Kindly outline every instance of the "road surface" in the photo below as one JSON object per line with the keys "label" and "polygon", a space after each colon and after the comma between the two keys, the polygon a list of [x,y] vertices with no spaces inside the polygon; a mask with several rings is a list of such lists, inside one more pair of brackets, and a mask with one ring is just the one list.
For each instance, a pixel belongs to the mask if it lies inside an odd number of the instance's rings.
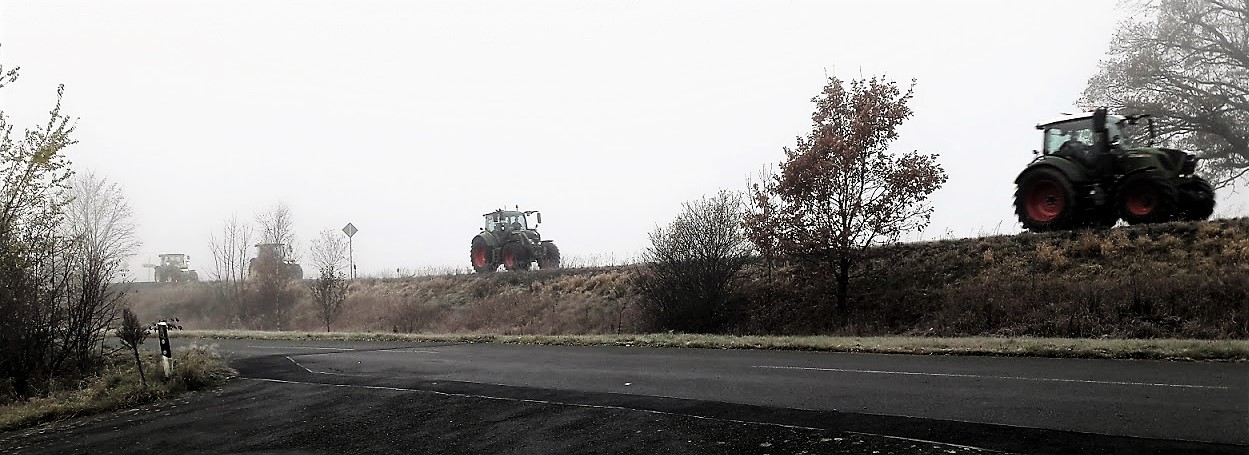
{"label": "road surface", "polygon": [[168,404],[0,435],[0,450],[36,453],[156,452],[162,443],[208,452],[321,453],[341,452],[486,453],[970,453],[986,451],[1025,453],[1249,453],[1249,365],[1242,363],[1131,361],[898,355],[624,347],[578,347],[483,344],[224,340],[215,342],[242,376],[221,389]]}

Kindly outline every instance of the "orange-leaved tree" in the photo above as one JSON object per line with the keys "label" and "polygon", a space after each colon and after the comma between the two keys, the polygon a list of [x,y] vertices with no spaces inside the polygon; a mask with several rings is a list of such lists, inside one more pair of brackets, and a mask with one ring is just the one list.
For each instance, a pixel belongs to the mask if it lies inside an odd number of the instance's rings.
{"label": "orange-leaved tree", "polygon": [[913,85],[903,92],[895,82],[879,77],[846,82],[830,76],[822,92],[811,100],[817,105],[812,115],[812,128],[805,138],[799,137],[794,148],[784,147],[785,159],[764,181],[751,184],[752,211],[745,220],[749,234],[760,250],[773,250],[779,255],[817,273],[833,272],[836,279],[836,309],[843,313],[849,312],[848,295],[850,279],[856,264],[868,248],[897,241],[903,233],[923,229],[928,225],[933,211],[926,200],[948,180],[935,154],[922,154],[916,151],[898,154],[889,151],[889,144],[898,137],[897,128],[914,113],[907,104],[913,94]]}

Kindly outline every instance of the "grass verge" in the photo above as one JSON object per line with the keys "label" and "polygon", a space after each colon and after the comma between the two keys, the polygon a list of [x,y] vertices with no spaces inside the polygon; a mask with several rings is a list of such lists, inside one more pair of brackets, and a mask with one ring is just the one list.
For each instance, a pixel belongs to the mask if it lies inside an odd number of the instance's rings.
{"label": "grass verge", "polygon": [[279,332],[224,330],[189,330],[175,333],[180,337],[223,339],[381,341],[536,344],[543,345],[680,347],[693,348],[789,350],[902,354],[1012,356],[1071,358],[1202,360],[1249,361],[1249,340],[1125,339],[1109,339],[961,337],[957,338],[913,337],[761,336],[741,336],[686,334],[573,335],[425,334],[341,332]]}
{"label": "grass verge", "polygon": [[76,390],[58,392],[50,395],[0,407],[0,431],[11,430],[54,420],[117,410],[172,397],[184,392],[198,390],[220,384],[236,374],[211,346],[192,345],[184,349],[174,350],[174,372],[168,379],[163,376],[157,354],[150,352],[141,353],[147,385],[141,385],[131,352],[118,352],[105,359],[105,368],[101,374],[86,383],[84,387]]}

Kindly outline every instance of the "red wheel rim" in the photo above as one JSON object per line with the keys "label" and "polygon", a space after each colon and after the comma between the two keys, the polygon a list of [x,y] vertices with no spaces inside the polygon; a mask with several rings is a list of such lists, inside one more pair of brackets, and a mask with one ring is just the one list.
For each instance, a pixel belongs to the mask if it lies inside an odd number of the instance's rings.
{"label": "red wheel rim", "polygon": [[1034,183],[1029,190],[1026,200],[1026,209],[1029,217],[1036,221],[1045,222],[1054,220],[1062,213],[1065,206],[1065,195],[1061,188],[1056,182],[1047,179]]}
{"label": "red wheel rim", "polygon": [[1126,195],[1125,202],[1125,209],[1134,216],[1147,216],[1154,212],[1158,203],[1158,196],[1155,190],[1148,188],[1137,188],[1132,190]]}
{"label": "red wheel rim", "polygon": [[510,268],[515,266],[515,256],[513,251],[505,251],[503,260],[505,265]]}
{"label": "red wheel rim", "polygon": [[472,254],[472,259],[473,265],[477,267],[481,267],[486,265],[486,248],[482,247],[474,248]]}

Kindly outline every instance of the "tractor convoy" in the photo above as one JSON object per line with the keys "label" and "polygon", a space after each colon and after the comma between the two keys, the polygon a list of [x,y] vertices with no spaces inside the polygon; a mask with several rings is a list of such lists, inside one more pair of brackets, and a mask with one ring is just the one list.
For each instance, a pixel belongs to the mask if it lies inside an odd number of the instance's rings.
{"label": "tractor convoy", "polygon": [[1103,107],[1089,113],[1067,116],[1037,125],[1043,132],[1043,149],[1016,179],[1015,211],[1024,228],[1036,232],[1073,229],[1086,227],[1101,228],[1111,227],[1121,219],[1130,224],[1206,220],[1212,215],[1215,203],[1214,190],[1208,182],[1195,174],[1198,159],[1193,153],[1155,146],[1156,135],[1153,120],[1149,115],[1112,115]]}
{"label": "tractor convoy", "polygon": [[[1103,107],[1087,113],[1065,116],[1036,125],[1042,132],[1043,144],[1037,155],[1015,179],[1014,210],[1024,229],[1036,232],[1090,228],[1109,228],[1122,220],[1129,224],[1206,220],[1213,214],[1216,199],[1213,187],[1196,173],[1198,158],[1194,153],[1156,146],[1156,129],[1151,115],[1113,115]],[[560,250],[552,241],[542,238],[537,229],[543,218],[538,211],[517,210],[497,210],[483,214],[485,224],[471,240],[469,258],[475,273],[495,273],[501,265],[507,271],[528,271],[536,264],[540,270],[560,267]],[[286,244],[257,244],[257,257],[249,260],[248,278],[271,274],[294,280],[303,279],[303,270]],[[160,265],[145,264],[155,268],[154,279],[159,282],[197,281],[196,272],[188,268],[189,257],[182,254],[162,254]]]}

